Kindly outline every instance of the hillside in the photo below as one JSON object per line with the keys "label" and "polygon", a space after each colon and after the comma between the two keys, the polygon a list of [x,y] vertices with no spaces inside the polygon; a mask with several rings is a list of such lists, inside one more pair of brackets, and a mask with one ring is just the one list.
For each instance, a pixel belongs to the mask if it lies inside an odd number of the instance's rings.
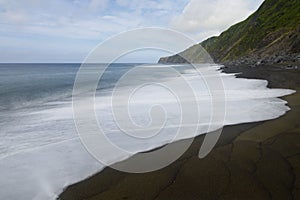
{"label": "hillside", "polygon": [[210,38],[176,55],[169,57],[161,58],[159,62],[162,63],[182,63],[186,62],[182,57],[183,57],[194,63],[200,63],[204,61],[201,51],[202,47],[211,55],[215,62],[220,63],[232,62],[239,63],[259,63],[263,62],[267,63],[272,62],[292,62],[299,61],[300,45],[300,0],[265,0],[258,10],[244,21],[237,24],[231,27],[219,36]]}

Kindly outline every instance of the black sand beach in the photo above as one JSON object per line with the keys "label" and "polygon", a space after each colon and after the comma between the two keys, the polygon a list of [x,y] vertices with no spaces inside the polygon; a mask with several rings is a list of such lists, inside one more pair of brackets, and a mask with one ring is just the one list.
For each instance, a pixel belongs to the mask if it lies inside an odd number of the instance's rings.
{"label": "black sand beach", "polygon": [[245,200],[250,199],[276,199],[281,200],[300,199],[300,125],[299,121],[300,111],[300,69],[288,69],[284,66],[261,66],[256,67],[246,66],[230,66],[223,68],[226,73],[241,73],[237,77],[265,79],[269,81],[269,88],[283,88],[297,90],[295,94],[284,98],[291,109],[286,115],[275,120],[224,127],[222,135],[217,145],[209,155],[203,159],[198,159],[198,151],[205,136],[198,136],[186,153],[178,160],[169,166],[159,171],[143,174],[131,174],[120,172],[110,168],[106,168],[101,172],[83,181],[68,187],[60,196],[59,199],[68,200],[115,200],[119,199],[138,200],[145,200],[184,199],[189,200],[198,199],[241,199]]}

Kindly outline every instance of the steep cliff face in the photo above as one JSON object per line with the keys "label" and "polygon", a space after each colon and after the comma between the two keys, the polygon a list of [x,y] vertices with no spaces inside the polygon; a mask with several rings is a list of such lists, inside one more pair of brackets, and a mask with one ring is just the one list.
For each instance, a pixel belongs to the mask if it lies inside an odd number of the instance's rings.
{"label": "steep cliff face", "polygon": [[207,52],[201,45],[195,45],[184,51],[179,54],[173,56],[161,58],[159,61],[159,63],[212,63],[214,62],[212,58]]}
{"label": "steep cliff face", "polygon": [[195,63],[202,62],[203,58],[194,53],[203,47],[211,56],[215,62],[219,63],[230,62],[243,62],[247,63],[262,62],[281,62],[287,60],[295,60],[300,59],[299,55],[300,51],[300,0],[265,0],[258,10],[244,21],[237,24],[231,27],[219,36],[210,38],[174,56],[163,58],[161,58],[159,62],[164,63],[174,63],[178,61],[184,62],[185,60],[181,58],[181,56],[189,58]]}

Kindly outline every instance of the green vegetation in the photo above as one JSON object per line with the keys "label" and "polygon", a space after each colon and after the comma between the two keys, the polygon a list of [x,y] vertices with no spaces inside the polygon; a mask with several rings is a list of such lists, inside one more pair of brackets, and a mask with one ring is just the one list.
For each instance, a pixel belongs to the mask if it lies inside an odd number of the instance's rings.
{"label": "green vegetation", "polygon": [[[202,45],[216,62],[224,62],[236,60],[243,57],[262,58],[267,56],[299,53],[300,43],[300,38],[299,34],[300,30],[300,0],[265,0],[265,1],[258,10],[244,21],[233,26],[219,36],[210,38],[200,44],[198,48]],[[179,54],[189,57],[189,49]],[[165,58],[162,61],[172,62],[173,57]],[[195,45],[193,48],[193,53],[195,50]],[[193,58],[194,61],[198,59]]]}

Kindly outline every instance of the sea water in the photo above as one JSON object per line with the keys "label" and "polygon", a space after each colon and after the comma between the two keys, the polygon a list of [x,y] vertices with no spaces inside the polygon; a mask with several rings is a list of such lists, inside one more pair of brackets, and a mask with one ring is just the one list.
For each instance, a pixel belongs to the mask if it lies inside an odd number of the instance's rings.
{"label": "sea water", "polygon": [[[55,199],[68,185],[82,180],[102,170],[105,166],[96,160],[87,151],[80,141],[75,125],[72,106],[72,96],[74,81],[81,64],[0,64],[0,71],[0,186],[0,199],[29,199]],[[178,78],[183,77],[187,84],[192,88],[195,98],[181,101],[195,101],[199,109],[199,123],[188,125],[199,127],[197,135],[206,133],[207,127],[210,122],[212,110],[211,96],[204,76],[217,76],[222,82],[223,91],[216,97],[218,101],[224,101],[225,108],[223,125],[229,125],[275,119],[285,114],[289,109],[284,101],[277,98],[294,93],[292,90],[267,88],[267,81],[236,78],[235,74],[224,74],[219,71],[220,66],[208,64],[198,65],[196,71],[193,65],[112,64],[106,70],[98,85],[95,98],[95,111],[98,120],[110,140],[122,148],[134,153],[150,150],[173,141],[175,131],[180,125],[180,114],[181,108],[173,94],[165,88],[150,84],[144,87],[130,100],[129,105],[117,104],[113,106],[121,107],[130,106],[131,110],[130,117],[137,125],[146,126],[152,121],[149,112],[153,105],[161,105],[165,111],[165,127],[161,133],[152,137],[147,140],[130,137],[122,132],[115,123],[111,105],[112,95],[116,85],[121,78],[132,69],[141,68],[152,68],[149,74],[144,70],[125,84],[118,87],[118,96],[131,87],[138,87],[141,80],[151,83],[156,82],[174,85],[179,83]],[[107,162],[114,163],[127,158],[122,155],[114,155],[107,151]],[[171,67],[178,71],[179,77],[165,72]],[[185,136],[179,139],[192,137],[195,135],[187,131]],[[92,68],[105,68],[102,63]]]}

